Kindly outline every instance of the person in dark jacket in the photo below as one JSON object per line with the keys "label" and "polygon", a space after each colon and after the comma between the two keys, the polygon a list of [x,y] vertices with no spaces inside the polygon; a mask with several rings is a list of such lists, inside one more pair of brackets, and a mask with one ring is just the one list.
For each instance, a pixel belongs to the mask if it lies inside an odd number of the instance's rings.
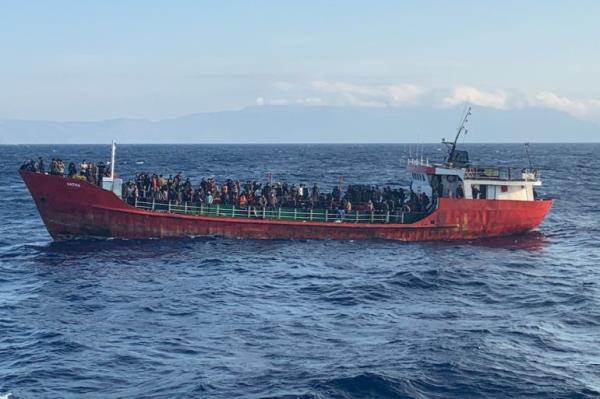
{"label": "person in dark jacket", "polygon": [[464,198],[464,191],[462,185],[463,184],[459,184],[456,190],[456,197],[459,198]]}
{"label": "person in dark jacket", "polygon": [[77,175],[77,171],[76,166],[74,162],[70,162],[68,166],[68,175],[69,177],[73,177],[73,176]]}
{"label": "person in dark jacket", "polygon": [[102,186],[102,179],[104,176],[106,170],[106,166],[104,162],[102,161],[100,161],[97,165],[97,173],[98,179],[97,177],[98,186]]}

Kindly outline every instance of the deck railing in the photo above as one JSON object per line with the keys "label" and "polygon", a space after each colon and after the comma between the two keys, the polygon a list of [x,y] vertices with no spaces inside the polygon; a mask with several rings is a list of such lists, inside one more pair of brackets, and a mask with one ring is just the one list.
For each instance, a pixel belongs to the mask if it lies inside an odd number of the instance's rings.
{"label": "deck railing", "polygon": [[137,208],[151,211],[200,216],[274,220],[324,222],[341,223],[412,223],[427,216],[428,212],[367,212],[355,211],[341,213],[335,210],[321,209],[280,208],[262,208],[250,206],[244,207],[239,207],[232,205],[215,204],[211,205],[192,203],[179,204],[169,201],[147,201],[135,200],[133,205]]}
{"label": "deck railing", "polygon": [[478,166],[476,167],[467,167],[465,170],[465,179],[504,180],[508,181],[512,180],[521,181],[531,181],[539,179],[540,175],[539,171],[535,169],[527,169],[511,167],[494,167]]}

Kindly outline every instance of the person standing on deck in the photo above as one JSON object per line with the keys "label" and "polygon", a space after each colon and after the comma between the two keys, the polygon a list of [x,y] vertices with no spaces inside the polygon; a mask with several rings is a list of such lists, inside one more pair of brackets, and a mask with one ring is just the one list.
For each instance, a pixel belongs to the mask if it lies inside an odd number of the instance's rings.
{"label": "person standing on deck", "polygon": [[240,197],[239,198],[239,206],[243,208],[244,207],[246,207],[247,203],[247,199],[245,193],[242,193]]}
{"label": "person standing on deck", "polygon": [[104,162],[102,161],[100,161],[97,165],[97,180],[98,186],[102,186],[102,180],[106,171],[106,166]]}
{"label": "person standing on deck", "polygon": [[369,213],[372,213],[374,211],[374,207],[373,203],[371,199],[369,199],[367,203],[367,209]]}
{"label": "person standing on deck", "polygon": [[472,199],[478,199],[479,197],[480,192],[479,185],[473,185],[472,188]]}
{"label": "person standing on deck", "polygon": [[423,211],[427,211],[429,207],[430,202],[429,198],[425,192],[422,192],[420,196],[420,200],[421,210]]}
{"label": "person standing on deck", "polygon": [[350,199],[346,200],[345,207],[344,206],[346,213],[348,213],[348,214],[352,212],[352,204],[350,200],[348,200]]}

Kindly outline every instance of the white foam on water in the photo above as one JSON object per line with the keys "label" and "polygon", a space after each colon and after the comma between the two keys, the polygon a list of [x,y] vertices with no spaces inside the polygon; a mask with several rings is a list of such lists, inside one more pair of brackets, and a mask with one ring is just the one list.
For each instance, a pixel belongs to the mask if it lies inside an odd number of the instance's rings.
{"label": "white foam on water", "polygon": [[1,394],[0,392],[0,399],[10,399],[12,398],[12,394],[11,393]]}

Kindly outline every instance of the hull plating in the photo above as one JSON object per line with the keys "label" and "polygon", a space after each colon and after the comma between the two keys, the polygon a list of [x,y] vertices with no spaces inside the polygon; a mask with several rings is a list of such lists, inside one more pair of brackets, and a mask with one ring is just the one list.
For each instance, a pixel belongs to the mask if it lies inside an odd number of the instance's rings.
{"label": "hull plating", "polygon": [[265,220],[219,217],[209,217],[164,213],[141,210],[127,204],[112,193],[82,181],[55,176],[26,172],[20,172],[38,208],[40,214],[51,236],[56,240],[64,240],[80,238],[125,238],[129,239],[217,235],[240,238],[271,239],[340,239],[347,240],[370,239],[383,239],[407,241],[432,240],[460,240],[503,236],[522,233],[534,229],[542,222],[552,205],[552,200],[530,201],[452,199],[440,198],[438,209],[427,217],[412,224],[366,224]]}

